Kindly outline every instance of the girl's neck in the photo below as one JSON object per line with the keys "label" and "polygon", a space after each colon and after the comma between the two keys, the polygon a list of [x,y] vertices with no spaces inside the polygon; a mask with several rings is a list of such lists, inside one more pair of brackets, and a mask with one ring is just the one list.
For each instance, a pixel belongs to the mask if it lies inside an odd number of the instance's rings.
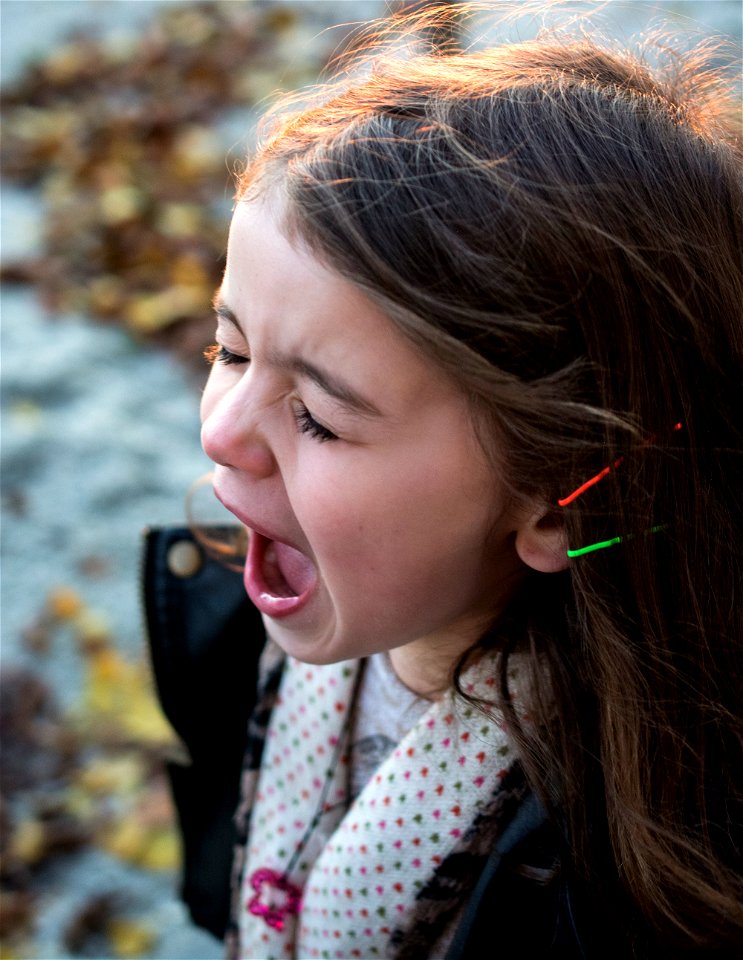
{"label": "girl's neck", "polygon": [[487,629],[493,625],[494,615],[475,611],[446,630],[426,636],[389,650],[390,663],[398,679],[417,695],[431,701],[439,701],[451,686],[454,669],[462,656],[477,643]]}
{"label": "girl's neck", "polygon": [[470,643],[437,646],[431,644],[430,638],[424,638],[390,650],[389,655],[392,667],[399,680],[414,693],[418,696],[431,701],[439,700],[450,685],[452,671],[458,659],[470,645]]}

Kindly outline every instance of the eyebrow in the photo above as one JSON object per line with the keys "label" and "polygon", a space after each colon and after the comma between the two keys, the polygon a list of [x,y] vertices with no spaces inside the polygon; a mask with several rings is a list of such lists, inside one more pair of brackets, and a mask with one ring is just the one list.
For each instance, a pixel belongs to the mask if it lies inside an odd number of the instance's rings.
{"label": "eyebrow", "polygon": [[[364,416],[381,417],[381,413],[377,407],[354,390],[347,384],[334,375],[320,368],[299,356],[272,350],[267,357],[271,364],[279,369],[291,371],[312,381],[324,391],[350,409]],[[217,296],[214,300],[213,306],[218,317],[233,325],[244,337],[244,332],[236,316],[230,308]]]}

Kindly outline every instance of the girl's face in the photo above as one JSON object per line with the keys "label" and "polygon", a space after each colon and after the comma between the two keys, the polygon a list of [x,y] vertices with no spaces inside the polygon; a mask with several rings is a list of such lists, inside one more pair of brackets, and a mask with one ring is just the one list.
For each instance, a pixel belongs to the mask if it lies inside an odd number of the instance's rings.
{"label": "girl's face", "polygon": [[364,293],[282,234],[275,210],[262,201],[239,202],[231,227],[226,274],[217,301],[219,352],[202,398],[203,448],[216,465],[213,484],[218,498],[252,531],[245,572],[246,591],[262,613],[269,633],[289,654],[309,663],[327,663],[415,643],[418,649],[458,654],[475,640],[511,592],[522,568],[513,546],[513,528],[498,481],[476,438],[465,399],[430,360],[413,347]]}

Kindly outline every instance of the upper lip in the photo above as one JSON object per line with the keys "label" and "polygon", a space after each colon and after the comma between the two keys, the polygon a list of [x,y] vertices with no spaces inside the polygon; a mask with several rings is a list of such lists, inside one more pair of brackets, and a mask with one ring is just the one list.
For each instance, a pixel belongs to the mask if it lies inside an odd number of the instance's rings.
{"label": "upper lip", "polygon": [[227,510],[236,516],[238,520],[252,531],[267,539],[284,543],[297,549],[291,542],[283,537],[279,537],[260,524],[256,522],[241,509],[236,506],[214,486],[214,494]]}

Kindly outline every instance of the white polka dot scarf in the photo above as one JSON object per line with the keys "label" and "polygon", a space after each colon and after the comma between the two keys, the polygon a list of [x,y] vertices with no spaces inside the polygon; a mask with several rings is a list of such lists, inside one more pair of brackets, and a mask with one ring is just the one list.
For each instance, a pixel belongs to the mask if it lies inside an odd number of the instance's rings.
{"label": "white polka dot scarf", "polygon": [[[430,708],[383,763],[350,808],[347,803],[348,761],[344,739],[360,661],[310,667],[289,657],[271,720],[251,815],[239,915],[240,956],[245,960],[307,960],[311,958],[368,958],[395,956],[408,931],[421,922],[421,907],[443,867],[471,849],[478,825],[492,821],[500,790],[514,757],[502,727],[448,695]],[[489,699],[493,681],[481,669],[465,674],[464,690]],[[325,811],[315,827],[307,832],[321,805]],[[433,913],[445,920],[441,902]],[[465,885],[474,882],[469,870]]]}

